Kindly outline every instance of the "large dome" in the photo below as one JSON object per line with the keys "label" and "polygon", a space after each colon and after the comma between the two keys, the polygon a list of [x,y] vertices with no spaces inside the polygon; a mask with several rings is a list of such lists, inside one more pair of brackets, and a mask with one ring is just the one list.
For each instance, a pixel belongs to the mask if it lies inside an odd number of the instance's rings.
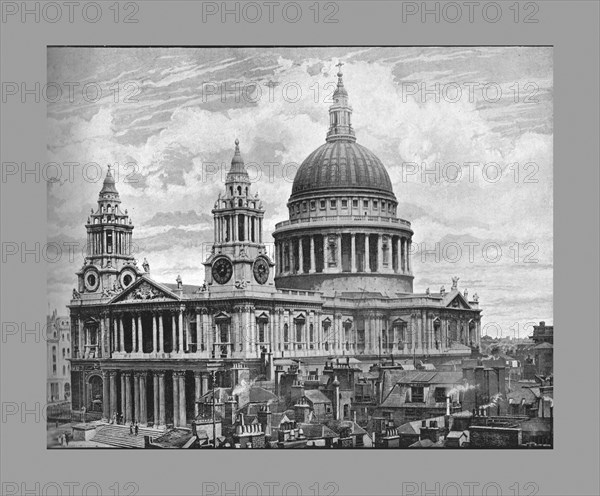
{"label": "large dome", "polygon": [[326,191],[353,188],[367,189],[379,193],[386,193],[394,197],[391,181],[385,167],[376,155],[366,148],[351,140],[338,139],[327,142],[311,153],[302,163],[296,174],[292,189],[292,197],[310,192]]}

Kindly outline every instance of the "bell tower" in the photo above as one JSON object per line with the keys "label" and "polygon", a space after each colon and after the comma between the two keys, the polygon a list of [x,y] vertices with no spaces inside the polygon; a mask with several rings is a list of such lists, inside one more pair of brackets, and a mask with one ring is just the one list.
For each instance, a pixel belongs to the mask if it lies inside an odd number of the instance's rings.
{"label": "bell tower", "polygon": [[251,183],[240,152],[238,140],[236,138],[234,155],[226,178],[224,195],[220,194],[212,211],[214,218],[214,242],[210,256],[204,263],[206,270],[206,281],[211,287],[211,291],[223,289],[245,289],[250,287],[254,290],[264,290],[273,291],[273,268],[274,264],[268,256],[262,233],[264,210],[258,194],[251,195]]}
{"label": "bell tower", "polygon": [[142,272],[137,268],[135,259],[132,254],[132,232],[134,227],[127,211],[121,209],[121,200],[109,165],[103,185],[99,195],[96,210],[92,209],[86,224],[87,237],[86,254],[83,266],[78,273],[78,290],[81,295],[96,296],[111,296],[133,283]]}

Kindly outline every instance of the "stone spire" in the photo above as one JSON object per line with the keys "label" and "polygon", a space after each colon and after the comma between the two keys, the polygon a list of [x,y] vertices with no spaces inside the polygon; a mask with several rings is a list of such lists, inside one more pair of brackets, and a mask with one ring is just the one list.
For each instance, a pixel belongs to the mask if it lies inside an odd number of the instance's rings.
{"label": "stone spire", "polygon": [[106,176],[104,181],[103,186],[99,194],[99,201],[109,200],[115,203],[120,203],[119,193],[118,192],[115,185],[115,180],[111,172],[111,167],[109,163]]}
{"label": "stone spire", "polygon": [[329,110],[330,118],[330,127],[327,136],[327,141],[331,141],[339,139],[354,141],[356,140],[351,123],[351,119],[352,109],[349,103],[347,90],[345,89],[343,81],[343,75],[341,71],[342,62],[337,63],[338,71],[337,75],[338,79],[337,86],[333,94],[333,103]]}
{"label": "stone spire", "polygon": [[226,189],[230,194],[232,196],[236,195],[240,196],[242,195],[247,196],[248,192],[248,188],[250,185],[250,180],[247,172],[245,168],[244,161],[241,155],[239,147],[239,140],[235,139],[235,151],[231,163],[231,167],[227,175],[225,185],[226,183]]}

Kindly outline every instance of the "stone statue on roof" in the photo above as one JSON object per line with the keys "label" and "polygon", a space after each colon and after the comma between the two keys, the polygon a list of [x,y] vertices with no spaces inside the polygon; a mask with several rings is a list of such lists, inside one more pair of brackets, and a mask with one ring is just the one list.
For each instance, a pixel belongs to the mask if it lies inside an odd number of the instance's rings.
{"label": "stone statue on roof", "polygon": [[455,276],[456,277],[452,277],[452,285],[451,289],[454,290],[456,290],[458,285],[459,277]]}

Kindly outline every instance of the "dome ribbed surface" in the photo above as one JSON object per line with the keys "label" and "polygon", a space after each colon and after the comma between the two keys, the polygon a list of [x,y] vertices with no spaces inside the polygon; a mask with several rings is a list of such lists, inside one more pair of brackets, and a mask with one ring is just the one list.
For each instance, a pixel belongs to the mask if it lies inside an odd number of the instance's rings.
{"label": "dome ribbed surface", "polygon": [[394,195],[392,185],[388,173],[379,158],[366,148],[350,140],[335,140],[326,143],[315,150],[303,161],[296,174],[292,189],[292,196],[312,191],[355,188],[376,190]]}

